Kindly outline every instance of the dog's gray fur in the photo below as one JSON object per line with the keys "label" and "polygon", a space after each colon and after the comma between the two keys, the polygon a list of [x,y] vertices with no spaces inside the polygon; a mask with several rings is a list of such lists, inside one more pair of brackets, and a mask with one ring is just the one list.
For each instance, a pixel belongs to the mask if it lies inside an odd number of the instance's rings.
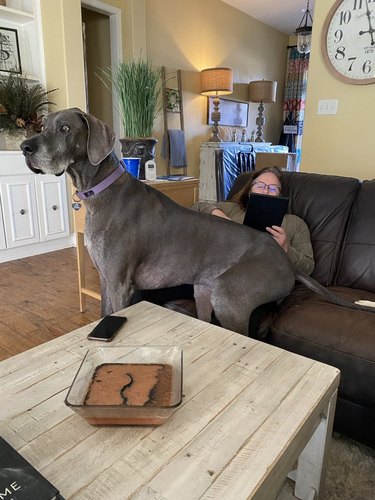
{"label": "dog's gray fur", "polygon": [[[87,212],[85,230],[86,245],[100,276],[103,316],[120,310],[128,305],[135,290],[161,288],[193,283],[199,319],[210,321],[212,308],[222,327],[247,335],[250,314],[259,305],[284,298],[293,288],[296,277],[315,290],[337,303],[337,298],[309,277],[295,270],[284,252],[271,236],[230,221],[193,211],[178,205],[161,193],[125,172],[116,182],[102,192],[84,201]],[[72,108],[47,115],[41,133],[23,142],[21,146],[28,166],[35,173],[60,175],[67,171],[78,191],[83,191],[93,187],[113,172],[120,162],[113,152],[115,139],[113,131],[104,123],[76,108]],[[369,310],[356,305],[355,309]]]}

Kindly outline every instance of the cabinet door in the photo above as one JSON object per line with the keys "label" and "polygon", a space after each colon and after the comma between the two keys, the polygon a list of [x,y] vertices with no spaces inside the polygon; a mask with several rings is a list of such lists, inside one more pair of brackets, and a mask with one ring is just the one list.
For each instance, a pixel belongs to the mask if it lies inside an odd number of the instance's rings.
{"label": "cabinet door", "polygon": [[36,177],[36,187],[38,204],[40,228],[41,237],[41,241],[47,241],[63,237],[69,235],[69,223],[66,188],[66,182],[65,175],[61,177],[46,175],[41,177]]}
{"label": "cabinet door", "polygon": [[[1,206],[1,202],[0,204],[0,250],[2,250],[6,248],[5,230],[4,225],[2,211]],[[1,201],[1,198],[0,200]]]}
{"label": "cabinet door", "polygon": [[2,176],[0,185],[5,232],[7,243],[7,247],[11,248],[39,242],[39,229],[38,225],[34,181],[34,174],[19,176]]}

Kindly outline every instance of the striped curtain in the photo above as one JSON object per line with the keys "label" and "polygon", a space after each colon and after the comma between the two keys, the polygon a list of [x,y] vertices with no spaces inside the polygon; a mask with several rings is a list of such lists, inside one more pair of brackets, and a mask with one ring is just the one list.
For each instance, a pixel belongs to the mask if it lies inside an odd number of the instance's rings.
{"label": "striped curtain", "polygon": [[[288,48],[288,58],[284,100],[283,127],[279,143],[289,146],[289,152],[293,152],[297,153],[296,170],[299,170],[301,155],[302,139],[304,119],[304,113],[306,101],[306,95],[308,75],[309,58],[309,54],[300,54],[294,46]],[[285,125],[296,126],[293,128],[284,128]]]}

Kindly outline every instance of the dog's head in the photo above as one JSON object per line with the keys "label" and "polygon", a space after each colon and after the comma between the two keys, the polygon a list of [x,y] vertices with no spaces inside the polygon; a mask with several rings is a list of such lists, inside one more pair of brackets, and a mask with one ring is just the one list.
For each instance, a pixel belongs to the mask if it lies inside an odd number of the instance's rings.
{"label": "dog's head", "polygon": [[26,160],[27,166],[35,173],[62,175],[69,167],[73,167],[75,163],[88,160],[92,165],[98,165],[114,150],[115,134],[109,126],[97,119],[93,115],[85,113],[76,107],[49,114],[44,120],[42,132],[22,142],[21,148]]}

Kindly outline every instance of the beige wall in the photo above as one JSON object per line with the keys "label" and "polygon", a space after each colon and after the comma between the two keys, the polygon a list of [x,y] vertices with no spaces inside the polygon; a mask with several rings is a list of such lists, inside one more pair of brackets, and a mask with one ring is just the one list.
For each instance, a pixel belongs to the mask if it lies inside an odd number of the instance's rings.
{"label": "beige wall", "polygon": [[[207,98],[200,95],[200,71],[205,68],[215,66],[227,66],[233,68],[234,76],[234,92],[229,98],[247,101],[248,81],[264,78],[279,81],[278,102],[273,105],[266,105],[265,139],[276,144],[279,139],[282,116],[282,102],[285,79],[286,51],[288,37],[272,29],[218,0],[207,0],[203,2],[196,0],[190,0],[187,9],[185,2],[172,0],[146,0],[146,53],[155,65],[164,65],[167,69],[167,77],[172,77],[176,69],[182,69],[183,98],[187,151],[190,175],[198,175],[200,142],[208,140],[211,128],[206,124],[207,116]],[[159,141],[156,159],[159,172],[164,173],[165,163],[160,155],[163,132],[163,118],[160,114],[155,127],[155,136]],[[258,104],[250,104],[248,137],[255,128]],[[179,127],[178,115],[169,115],[169,128]],[[139,44],[140,50],[132,50],[135,57],[144,52],[143,46]],[[137,27],[143,16],[139,15],[132,28]]]}
{"label": "beige wall", "polygon": [[[375,96],[375,85],[353,85],[344,83],[334,77],[329,71],[323,59],[320,45],[323,23],[334,1],[316,0],[313,27],[313,39],[309,72],[309,77],[307,95],[306,117],[302,152],[302,161],[301,170],[306,171],[352,176],[364,179],[374,179],[375,162],[372,147],[374,138]],[[338,99],[338,111],[336,115],[316,115],[319,99]]]}
{"label": "beige wall", "polygon": [[[105,0],[107,4],[123,9],[122,23],[124,56],[147,54],[155,65],[164,65],[172,70],[182,69],[187,149],[190,175],[198,175],[199,145],[209,137],[210,128],[206,123],[207,105],[206,98],[200,95],[200,70],[209,67],[222,65],[232,67],[234,72],[234,99],[247,100],[247,85],[249,81],[262,78],[279,81],[278,103],[266,105],[265,140],[275,143],[279,140],[282,112],[282,90],[284,86],[287,37],[218,0],[190,0],[186,2],[182,0]],[[56,87],[60,89],[55,100],[59,109],[74,106],[85,108],[81,26],[81,0],[42,0],[43,31],[46,54],[46,67],[48,88]],[[157,149],[158,172],[163,173],[165,168],[164,161],[160,158],[161,140],[163,134],[162,119],[160,115],[156,125],[155,135],[159,142]],[[257,104],[250,104],[249,134],[255,127]],[[172,120],[170,127],[177,126]]]}
{"label": "beige wall", "polygon": [[43,41],[45,49],[46,78],[48,88],[56,88],[60,89],[54,95],[54,101],[57,105],[55,109],[62,109],[75,106],[85,109],[83,54],[81,24],[81,6],[79,0],[41,0],[41,10],[43,30]]}
{"label": "beige wall", "polygon": [[110,28],[109,17],[100,13],[84,8],[82,11],[82,20],[85,24],[86,44],[86,58],[87,78],[88,96],[89,100],[88,105],[88,110],[99,119],[113,127],[112,100],[111,94],[99,78],[100,73],[100,69],[108,69],[111,65]]}
{"label": "beige wall", "polygon": [[[289,38],[218,0],[192,0],[188,2],[172,0],[146,0],[147,28],[147,52],[154,64],[166,66],[168,70],[182,69],[185,125],[189,170],[189,174],[198,176],[199,152],[200,142],[208,140],[211,128],[206,124],[207,116],[207,98],[200,95],[200,71],[205,68],[219,66],[232,67],[234,76],[234,92],[229,98],[247,100],[248,82],[262,78],[279,81],[277,104],[265,104],[266,125],[265,130],[265,139],[277,144],[281,129],[283,89],[285,81],[286,61],[286,48]],[[258,104],[250,104],[248,136],[255,127]],[[160,116],[155,136],[160,140],[163,132],[162,121]],[[164,161],[157,156],[157,166],[164,165]],[[171,129],[175,125],[172,120]]]}
{"label": "beige wall", "polygon": [[[53,97],[57,105],[57,109],[76,106],[84,110],[85,108],[84,76],[82,32],[81,0],[40,0],[43,31],[43,41],[45,52],[46,75],[48,88],[58,88],[59,90]],[[139,8],[137,1],[141,4],[144,0],[103,0],[104,3],[123,10],[122,20],[123,32],[123,44],[129,51],[133,50],[134,44],[131,27],[132,19],[136,18]],[[134,9],[131,7],[133,3],[137,6]]]}

